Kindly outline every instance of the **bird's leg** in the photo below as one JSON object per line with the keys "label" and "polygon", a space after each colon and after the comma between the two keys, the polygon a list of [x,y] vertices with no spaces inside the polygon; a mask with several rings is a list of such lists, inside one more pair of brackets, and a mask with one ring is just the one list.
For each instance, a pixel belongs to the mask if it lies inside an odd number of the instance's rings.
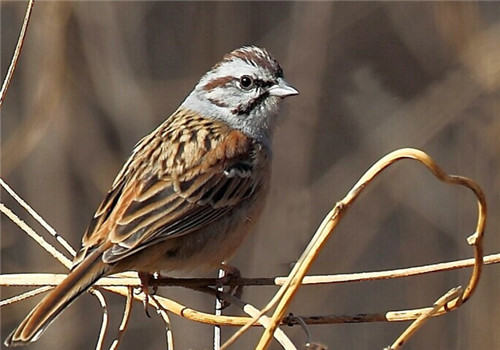
{"label": "bird's leg", "polygon": [[[141,282],[141,289],[145,296],[143,303],[146,316],[150,318],[150,315],[148,310],[149,300],[150,295],[155,295],[158,289],[158,285],[156,281],[155,275],[147,272],[138,272],[138,276]],[[151,288],[151,293],[150,290],[150,286]]]}
{"label": "bird's leg", "polygon": [[[217,279],[216,284],[217,288],[223,287],[224,285],[231,284],[232,282],[236,282],[241,278],[241,274],[238,268],[237,268],[224,262],[218,267],[225,272],[224,276]],[[233,296],[240,298],[242,294],[243,290],[243,286],[237,285],[229,286],[228,293]],[[218,297],[221,304],[221,309],[227,308],[230,304],[230,303]]]}

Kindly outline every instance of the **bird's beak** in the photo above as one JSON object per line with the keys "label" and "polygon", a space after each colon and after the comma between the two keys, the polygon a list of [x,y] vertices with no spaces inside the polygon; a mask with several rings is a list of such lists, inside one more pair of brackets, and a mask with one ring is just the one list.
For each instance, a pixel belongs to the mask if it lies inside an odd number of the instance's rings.
{"label": "bird's beak", "polygon": [[299,92],[293,87],[287,83],[284,79],[280,78],[278,78],[278,83],[272,86],[268,89],[268,93],[272,96],[282,97],[283,98],[285,97],[299,94]]}

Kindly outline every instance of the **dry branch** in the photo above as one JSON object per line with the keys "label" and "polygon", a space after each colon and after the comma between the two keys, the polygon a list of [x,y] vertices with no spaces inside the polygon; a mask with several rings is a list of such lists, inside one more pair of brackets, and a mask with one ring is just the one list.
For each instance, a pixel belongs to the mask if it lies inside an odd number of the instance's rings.
{"label": "dry branch", "polygon": [[[194,321],[215,325],[229,325],[242,327],[221,348],[226,348],[236,340],[245,330],[258,322],[266,328],[258,346],[262,350],[267,347],[271,338],[276,337],[285,349],[292,349],[293,345],[282,331],[276,328],[281,324],[293,325],[298,323],[296,316],[285,317],[285,313],[291,300],[300,286],[306,284],[336,283],[405,277],[428,273],[472,266],[473,270],[467,287],[459,293],[455,290],[452,297],[445,295],[432,307],[400,311],[391,311],[383,313],[348,316],[308,316],[300,317],[301,322],[313,324],[324,323],[390,321],[417,320],[394,344],[399,344],[407,340],[429,317],[441,315],[458,307],[470,297],[479,280],[483,260],[481,243],[486,217],[486,208],[484,196],[479,186],[467,178],[445,174],[426,153],[413,149],[402,149],[385,156],[368,170],[342,201],[338,202],[324,220],[289,276],[258,279],[232,279],[228,285],[282,285],[271,301],[261,310],[237,300],[231,300],[252,317],[245,317],[214,315],[197,311],[174,301],[160,296],[150,298],[149,303],[157,309],[166,322],[169,348],[173,348],[172,334],[170,330],[167,311]],[[321,276],[304,276],[345,212],[368,184],[386,168],[395,162],[405,158],[416,159],[428,167],[434,175],[444,182],[466,186],[474,192],[478,200],[478,220],[475,233],[468,238],[468,243],[474,247],[475,258],[444,263],[387,271]],[[110,291],[128,297],[118,336],[113,343],[112,348],[117,348],[126,329],[133,299],[143,301],[144,295],[132,295],[131,290],[140,286],[140,281],[131,272],[100,279],[91,292],[95,293],[104,309],[103,318],[97,349],[101,347],[107,328],[107,312],[104,298],[95,288]],[[49,287],[57,284],[66,276],[63,274],[20,274],[16,275],[0,275],[0,284],[5,286],[22,285],[43,287],[4,301],[0,305],[5,305],[40,293]],[[69,266],[69,260],[53,247],[21,220],[9,209],[0,202],[0,210],[64,265]],[[163,285],[188,287],[197,290],[218,285],[216,279],[185,279],[163,278],[158,281]],[[44,226],[67,251],[69,244],[45,222]],[[485,263],[495,263],[500,261],[500,253],[483,258]],[[17,201],[22,200],[1,180],[0,183]],[[264,314],[277,305],[272,317],[268,317]],[[24,208],[33,216],[34,211],[25,203]],[[208,289],[214,293],[216,289]]]}
{"label": "dry branch", "polygon": [[126,330],[129,322],[133,303],[133,288],[129,286],[126,301],[121,323],[120,324],[117,337],[115,339],[112,343],[110,350],[115,350],[117,349]]}
{"label": "dry branch", "polygon": [[[301,285],[333,284],[342,283],[371,281],[409,277],[464,268],[473,267],[475,262],[474,258],[399,269],[345,274],[317,275],[305,276]],[[66,276],[66,274],[32,273],[25,274],[6,274],[0,275],[0,286],[55,286],[61,282]],[[195,288],[214,286],[219,285],[217,279],[213,278],[161,278],[156,281],[160,286]],[[283,285],[287,277],[281,276],[269,278],[268,277],[244,278],[237,278],[226,281],[225,286],[278,286]],[[95,283],[96,286],[128,286],[136,288],[140,287],[140,282],[139,278],[135,277],[135,273],[130,273],[130,276],[119,277],[119,275],[115,275],[108,277],[104,277]],[[500,263],[500,253],[488,255],[483,257],[483,264],[487,265]]]}
{"label": "dry branch", "polygon": [[19,36],[18,40],[10,65],[0,91],[0,108],[2,107],[5,97],[11,81],[21,53],[25,38],[28,25],[31,17],[32,9],[34,4],[34,0],[29,0],[26,11],[22,27]]}
{"label": "dry branch", "polygon": [[90,290],[90,293],[96,297],[102,309],[102,319],[101,326],[96,346],[96,350],[102,350],[103,344],[107,331],[109,323],[108,309],[106,301],[103,294],[99,291],[95,290]]}
{"label": "dry branch", "polygon": [[400,349],[405,343],[418,329],[422,327],[425,322],[431,317],[436,314],[449,302],[459,297],[462,292],[462,287],[458,286],[460,287],[453,288],[437,300],[434,304],[432,308],[427,311],[422,313],[396,340],[387,350],[393,350]]}
{"label": "dry branch", "polygon": [[486,203],[484,195],[479,186],[471,180],[460,176],[448,175],[424,152],[414,149],[407,148],[392,152],[381,159],[372,166],[360,179],[342,200],[336,204],[332,210],[323,221],[299,260],[289,275],[289,283],[283,285],[277,295],[283,290],[283,296],[280,300],[272,317],[272,324],[264,332],[256,349],[261,350],[267,349],[272,338],[272,334],[281,322],[287,309],[299,287],[302,280],[325,243],[333,232],[345,212],[371,181],[385,169],[394,163],[402,159],[414,159],[420,161],[440,180],[446,183],[461,185],[470,188],[477,197],[478,211],[478,219],[475,233],[468,238],[468,243],[474,246],[475,263],[473,271],[465,291],[459,296],[445,305],[446,310],[451,310],[459,306],[468,299],[476,287],[479,280],[482,267],[482,239],[486,218]]}

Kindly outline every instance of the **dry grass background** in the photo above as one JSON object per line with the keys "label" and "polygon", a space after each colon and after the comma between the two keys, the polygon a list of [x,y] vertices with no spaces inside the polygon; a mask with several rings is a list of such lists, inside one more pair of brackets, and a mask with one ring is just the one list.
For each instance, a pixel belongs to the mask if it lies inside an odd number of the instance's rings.
{"label": "dry grass background", "polygon": [[[273,185],[267,208],[256,233],[248,239],[232,261],[246,277],[286,275],[328,209],[343,195],[371,163],[393,149],[409,146],[425,149],[447,171],[472,177],[485,189],[490,211],[484,252],[499,252],[500,196],[500,3],[341,3],[325,2],[317,3],[49,2],[36,4],[20,62],[3,108],[1,130],[2,177],[76,247],[87,222],[133,145],[174,110],[204,72],[226,52],[247,43],[267,47],[284,67],[286,77],[302,94],[285,102],[275,142]],[[373,185],[348,214],[314,266],[313,273],[366,271],[450,260],[471,255],[463,238],[472,232],[476,213],[471,193],[441,185],[418,164],[406,162],[393,168]],[[455,271],[401,280],[302,288],[291,309],[295,314],[358,313],[427,305],[449,288],[467,279],[468,271]],[[478,289],[472,299],[457,312],[430,321],[407,345],[405,349],[500,349],[499,265],[486,267]],[[98,303],[86,295],[61,316],[32,349],[88,349],[94,346],[100,320]],[[405,328],[405,324],[370,324],[311,326],[312,339],[326,344],[332,349],[380,349],[391,342]],[[60,266],[2,216],[1,251],[2,272],[65,272]],[[121,349],[147,348],[159,349],[165,344],[161,320],[148,318],[136,307]],[[1,72],[4,77],[25,11],[25,2],[1,2]],[[173,324],[177,349],[211,349],[212,328],[174,317]],[[214,301],[204,295],[171,287],[161,294],[210,312]],[[2,340],[21,319],[36,300],[2,309]],[[262,306],[275,290],[271,287],[247,288],[243,299]],[[111,297],[112,327],[119,322],[124,298]],[[253,329],[234,348],[251,349],[261,332]],[[288,331],[297,344],[305,337],[297,326]],[[2,289],[2,299],[16,291]],[[233,329],[223,328],[225,338]],[[227,312],[240,312],[233,306]]]}

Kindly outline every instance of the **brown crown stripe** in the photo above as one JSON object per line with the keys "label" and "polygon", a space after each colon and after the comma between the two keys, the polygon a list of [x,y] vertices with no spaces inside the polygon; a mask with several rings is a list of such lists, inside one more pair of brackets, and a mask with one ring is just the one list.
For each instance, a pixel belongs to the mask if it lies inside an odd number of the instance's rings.
{"label": "brown crown stripe", "polygon": [[230,82],[235,78],[231,76],[223,76],[225,77],[220,77],[212,80],[203,86],[203,89],[207,91],[211,90],[217,87],[221,87],[224,86]]}
{"label": "brown crown stripe", "polygon": [[261,51],[251,50],[236,50],[225,56],[223,60],[231,60],[235,57],[246,61],[269,70],[270,71],[277,71],[279,66],[276,61],[272,58],[266,53]]}

